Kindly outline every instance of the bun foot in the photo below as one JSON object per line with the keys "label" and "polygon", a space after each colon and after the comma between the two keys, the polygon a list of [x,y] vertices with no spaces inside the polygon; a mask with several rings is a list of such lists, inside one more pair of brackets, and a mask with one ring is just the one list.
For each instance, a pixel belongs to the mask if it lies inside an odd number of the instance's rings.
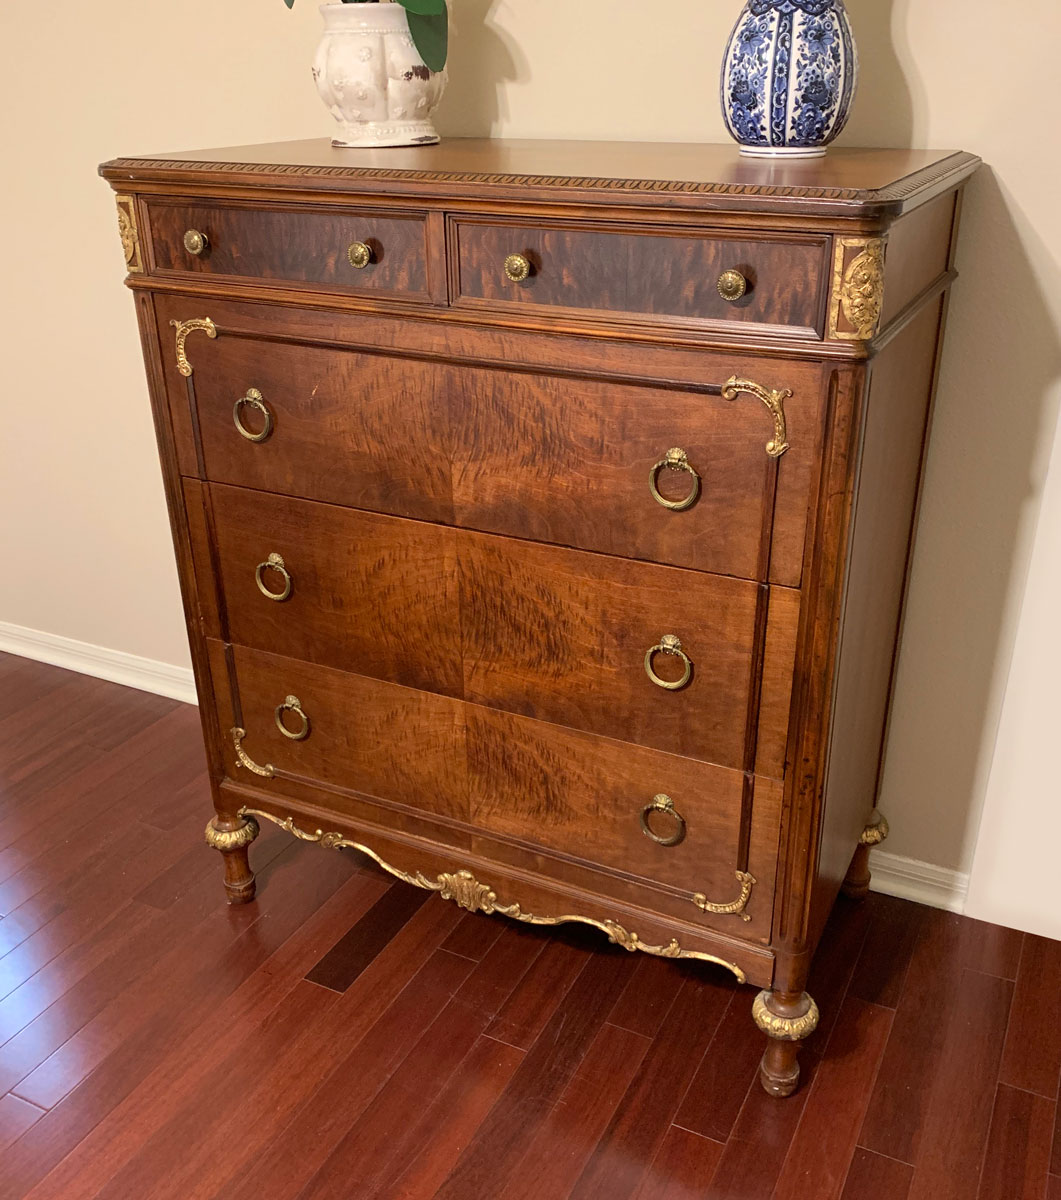
{"label": "bun foot", "polygon": [[205,838],[207,844],[222,854],[224,865],[224,885],[229,905],[247,904],[255,899],[256,889],[255,877],[249,863],[249,847],[259,834],[259,827],[255,818],[247,816],[234,818],[214,817],[206,827]]}
{"label": "bun foot", "polygon": [[761,991],[753,1002],[753,1018],[760,1029],[770,1038],[760,1066],[760,1082],[769,1095],[779,1098],[791,1096],[797,1089],[800,1076],[798,1058],[799,1042],[811,1034],[818,1025],[819,1011],[813,999],[807,993],[786,993]]}

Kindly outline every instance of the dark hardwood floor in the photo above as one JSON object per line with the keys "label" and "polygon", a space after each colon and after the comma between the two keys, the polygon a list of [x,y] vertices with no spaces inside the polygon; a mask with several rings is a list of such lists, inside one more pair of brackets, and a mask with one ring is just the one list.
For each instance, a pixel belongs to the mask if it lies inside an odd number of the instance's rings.
{"label": "dark hardwood floor", "polygon": [[254,847],[260,899],[241,910],[224,906],[220,859],[201,842],[210,807],[195,709],[16,658],[0,655],[0,1199],[225,1200],[466,1200],[771,1200],[1061,1200],[1061,1132],[1056,1111],[1061,1059],[1061,944],[875,895],[862,905],[840,902],[811,978],[824,1017],[804,1056],[805,1086],[791,1101],[769,1100],[755,1078],[763,1043],[749,1016],[753,992],[720,973],[627,954],[589,932],[547,933],[461,910],[387,878],[355,857],[301,844],[269,826]]}

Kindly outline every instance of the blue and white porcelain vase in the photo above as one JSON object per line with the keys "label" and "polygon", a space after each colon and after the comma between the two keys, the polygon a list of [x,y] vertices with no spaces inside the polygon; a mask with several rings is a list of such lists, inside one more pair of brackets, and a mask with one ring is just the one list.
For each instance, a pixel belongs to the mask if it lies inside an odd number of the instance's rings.
{"label": "blue and white porcelain vase", "polygon": [[841,133],[849,115],[857,83],[858,59],[850,23],[842,0],[748,0],[729,41],[722,69],[722,106],[727,127],[744,154],[767,157],[817,157],[825,153],[825,146]]}

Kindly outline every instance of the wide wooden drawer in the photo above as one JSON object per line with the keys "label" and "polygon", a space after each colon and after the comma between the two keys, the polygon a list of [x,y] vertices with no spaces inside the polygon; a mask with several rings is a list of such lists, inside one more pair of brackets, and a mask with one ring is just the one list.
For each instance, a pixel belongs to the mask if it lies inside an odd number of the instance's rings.
{"label": "wide wooden drawer", "polygon": [[[509,539],[189,480],[185,489],[200,604],[207,634],[261,650],[318,663],[742,770],[781,775],[783,768],[783,727],[790,694],[797,611],[784,592],[768,607],[769,589],[753,583]],[[757,725],[764,731],[755,764]]]}
{"label": "wide wooden drawer", "polygon": [[[281,340],[283,325],[270,315],[274,341],[219,305],[190,306],[185,298],[159,298],[159,331],[168,361],[166,375],[182,473],[226,483],[629,557],[788,585],[800,583],[808,503],[820,452],[823,393],[820,364],[703,354],[702,380],[717,392],[734,376],[781,395],[787,449],[777,457],[775,417],[760,394],[742,389],[730,399],[696,390],[427,361]],[[192,328],[183,342],[189,376],[179,371],[172,324],[210,317],[217,337]],[[680,463],[666,465],[672,448],[685,454]]]}
{"label": "wide wooden drawer", "polygon": [[[714,766],[318,666],[235,647],[212,643],[210,649],[228,777],[275,797],[290,791],[317,806],[347,813],[424,834],[433,826],[439,841],[452,846],[466,845],[491,858],[744,937],[768,935],[780,813],[780,786]],[[297,700],[306,717],[306,736],[296,741],[278,731],[276,708]],[[290,706],[280,716],[297,733],[303,728]]]}
{"label": "wide wooden drawer", "polygon": [[177,273],[285,283],[346,292],[388,293],[408,299],[429,299],[428,223],[424,213],[365,208],[349,209],[264,208],[205,201],[149,199],[147,205],[151,270],[156,273]]}
{"label": "wide wooden drawer", "polygon": [[[758,238],[677,228],[632,232],[628,227],[559,222],[533,223],[451,217],[450,247],[455,259],[451,280],[456,305],[555,309],[632,315],[643,318],[775,327],[818,337],[823,334],[827,279],[827,238],[795,234]],[[727,302],[719,288],[725,272],[739,272],[747,290],[737,299]]]}

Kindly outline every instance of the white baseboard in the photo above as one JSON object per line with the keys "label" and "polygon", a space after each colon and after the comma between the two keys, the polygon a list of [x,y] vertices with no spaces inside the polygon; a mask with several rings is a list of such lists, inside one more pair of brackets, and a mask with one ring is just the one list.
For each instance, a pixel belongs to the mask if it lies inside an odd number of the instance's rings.
{"label": "white baseboard", "polygon": [[187,703],[197,704],[197,697],[192,670],[57,635],[0,621],[0,651],[46,663]]}
{"label": "white baseboard", "polygon": [[964,912],[969,885],[969,875],[950,869],[875,849],[871,855],[870,868],[872,875],[871,890],[913,901],[932,907],[960,914]]}

